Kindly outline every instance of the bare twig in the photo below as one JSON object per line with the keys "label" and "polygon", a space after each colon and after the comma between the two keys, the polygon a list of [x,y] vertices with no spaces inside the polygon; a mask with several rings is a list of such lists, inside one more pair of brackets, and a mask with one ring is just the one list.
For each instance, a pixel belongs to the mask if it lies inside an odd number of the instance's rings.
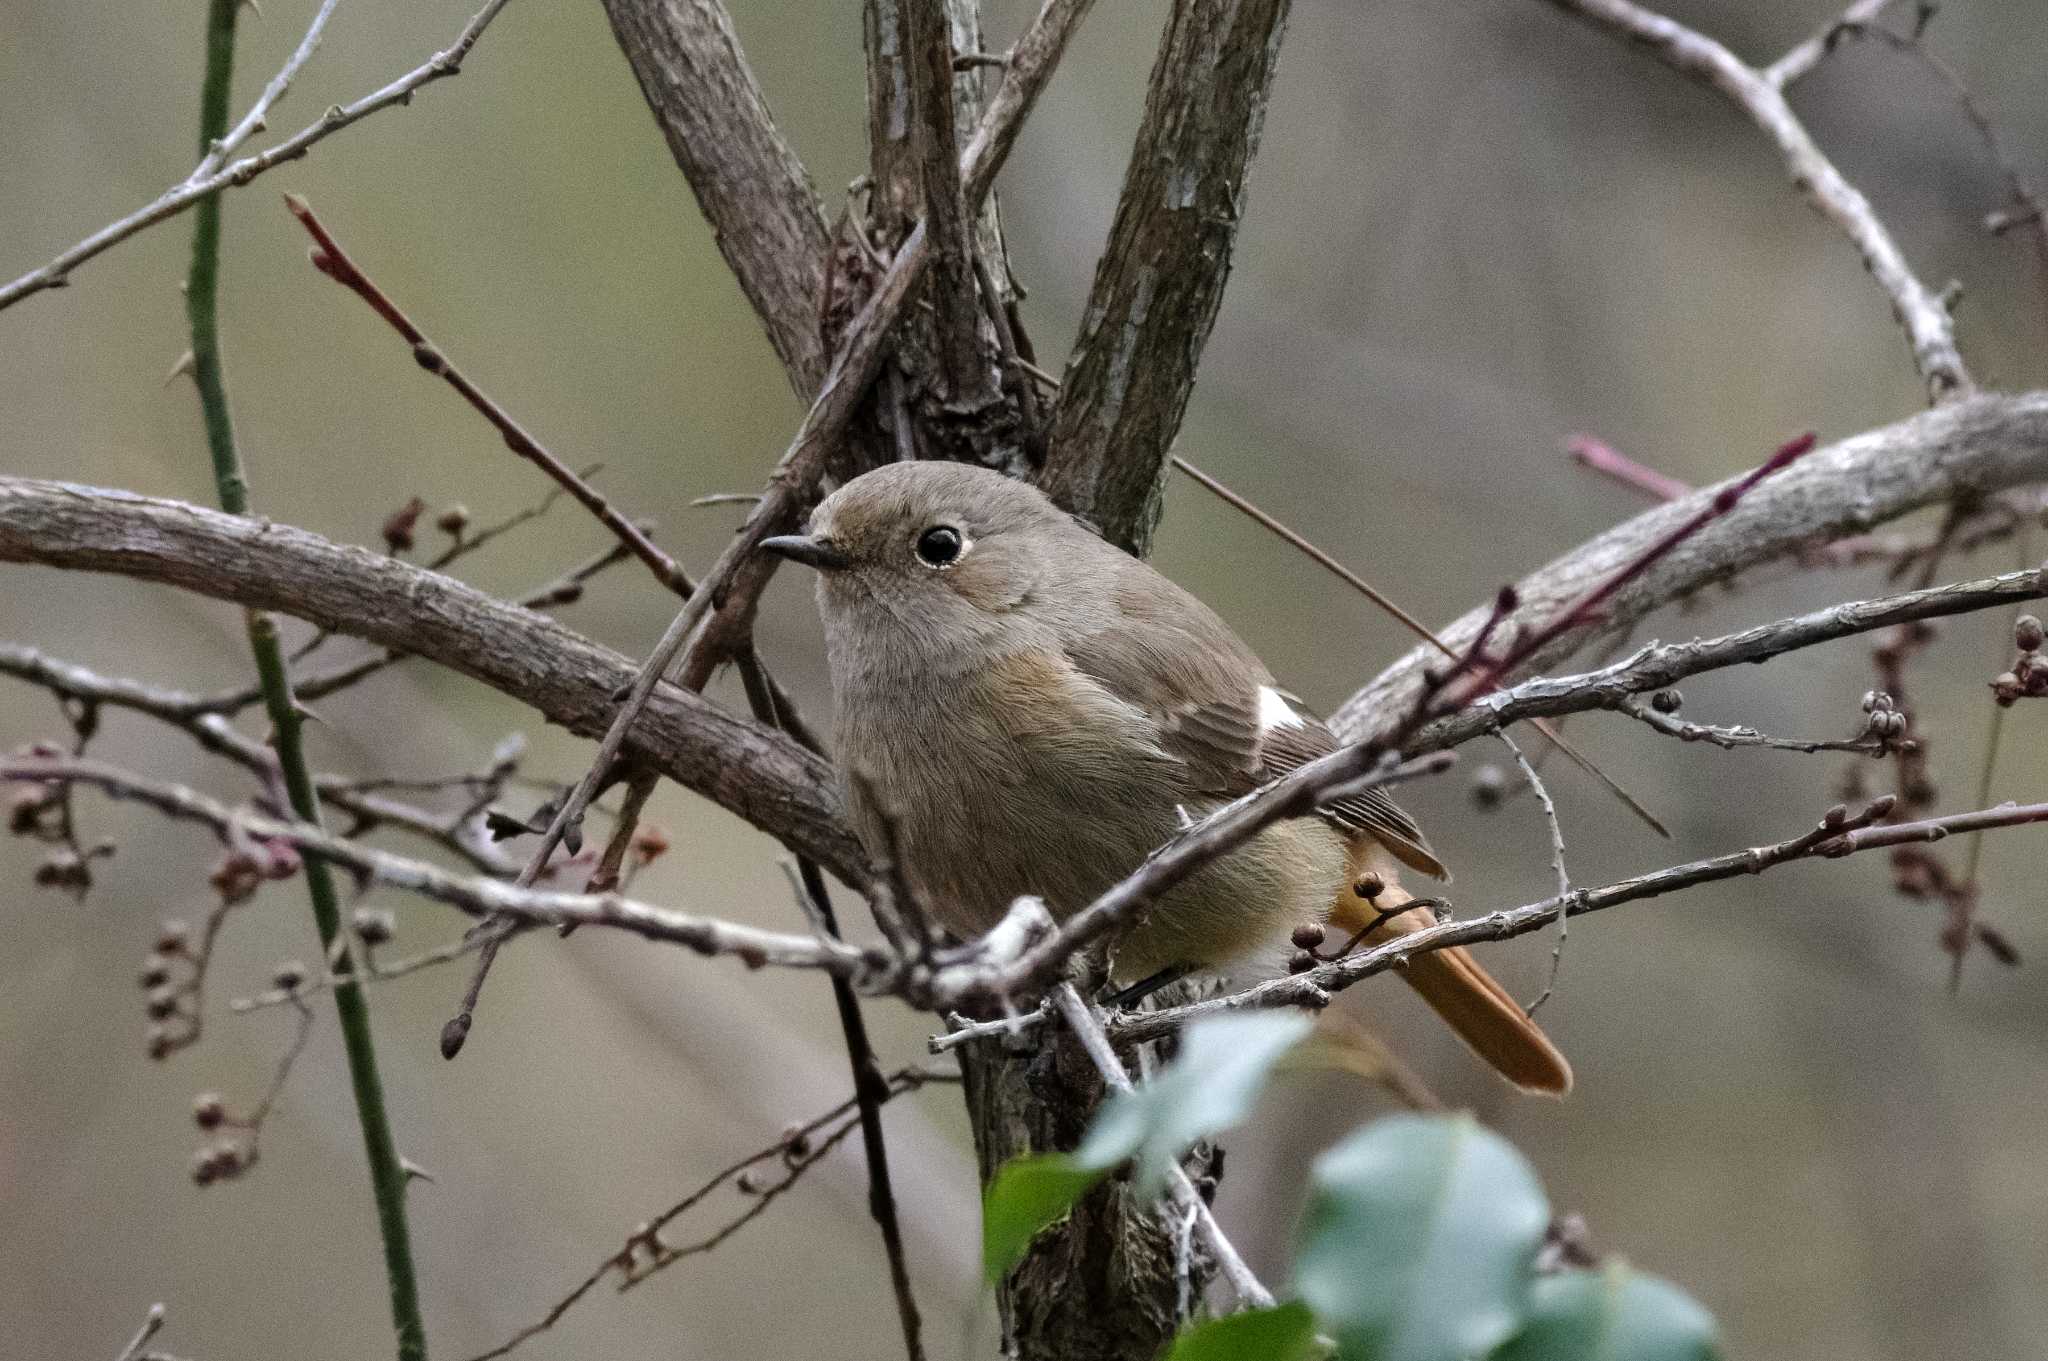
{"label": "bare twig", "polygon": [[[1558,900],[1562,903],[1571,895],[1571,882],[1566,864],[1566,846],[1556,808],[1537,770],[1505,730],[1500,728],[1494,734],[1508,749],[1542,808],[1550,838],[1552,867],[1556,878]],[[1531,1017],[1554,993],[1567,940],[1568,916],[1561,909],[1556,916],[1557,936],[1551,956],[1548,976],[1541,994],[1523,1010]]]}
{"label": "bare twig", "polygon": [[[832,981],[835,1006],[852,1073],[869,1181],[869,1209],[882,1238],[908,1361],[923,1361],[920,1313],[916,1303],[897,1212],[880,1109],[888,1094],[857,998],[848,979],[836,976]],[[828,888],[815,862],[798,857],[795,884],[800,904],[815,918],[827,939],[838,942],[842,938]],[[749,650],[739,658],[740,675],[755,718],[771,726],[782,727],[782,715],[759,659]]]}
{"label": "bare twig", "polygon": [[[1273,1298],[1224,1234],[1206,1203],[1175,1159],[1169,1166],[1166,1194],[1178,1213],[1194,1216],[1196,1228],[1244,1307],[1271,1307]],[[1097,1014],[1070,983],[1061,982],[1053,991],[1053,1002],[1108,1087],[1122,1093],[1133,1089],[1124,1067],[1111,1048]]]}
{"label": "bare twig", "polygon": [[[1215,495],[1345,582],[1449,659],[1457,654],[1418,620],[1369,583],[1305,537],[1217,479],[1176,454],[1170,459],[1173,465]],[[1626,807],[1660,835],[1669,838],[1668,828],[1636,797],[1567,740],[1555,726],[1541,719],[1531,723],[1544,739],[1602,785]]]}
{"label": "bare twig", "polygon": [[350,104],[329,108],[321,118],[274,147],[224,166],[208,175],[184,180],[141,209],[97,231],[36,270],[0,287],[0,310],[36,292],[66,285],[73,269],[129,237],[231,187],[244,186],[269,169],[305,155],[311,146],[338,131],[386,108],[407,103],[419,88],[457,73],[477,40],[510,0],[487,0],[447,48],[388,84]]}
{"label": "bare twig", "polygon": [[423,862],[369,848],[298,822],[287,822],[233,809],[186,788],[151,780],[90,761],[11,756],[0,758],[0,780],[39,782],[79,780],[114,797],[138,801],[174,818],[206,825],[223,837],[251,837],[281,841],[370,880],[445,903],[473,916],[501,915],[538,925],[602,925],[686,947],[700,954],[735,957],[750,968],[769,966],[818,969],[867,982],[893,973],[895,962],[881,952],[670,911],[609,894],[580,894],[519,888],[493,879],[464,877]]}
{"label": "bare twig", "polygon": [[[1775,476],[1726,515],[1702,528],[1678,551],[1654,564],[1603,603],[1601,618],[1563,637],[1526,663],[1530,669],[1550,665],[1597,637],[1622,635],[1652,610],[1707,585],[1833,539],[1862,533],[1913,509],[1971,499],[2048,478],[2048,401],[2025,400],[2023,417],[2001,397],[1984,397],[1941,406],[1908,420],[1818,449]],[[1731,483],[1724,483],[1644,512],[1516,582],[1523,618],[1546,618],[1569,607],[1676,526],[1694,517]],[[1352,740],[1388,732],[1403,719],[1439,661],[1434,649],[1413,649],[1352,697],[1333,716],[1332,727]],[[1462,650],[1493,614],[1484,606],[1437,632],[1448,645]]]}
{"label": "bare twig", "polygon": [[[850,1097],[817,1117],[786,1130],[776,1142],[725,1167],[675,1203],[634,1230],[622,1249],[608,1258],[557,1301],[542,1318],[471,1361],[494,1361],[557,1324],[564,1315],[609,1275],[618,1274],[622,1292],[665,1266],[716,1247],[758,1216],[811,1167],[860,1126],[856,1099]],[[766,1166],[779,1167],[781,1175],[767,1185],[741,1186],[751,1203],[710,1236],[682,1248],[661,1241],[662,1231],[726,1184],[741,1183],[751,1173]],[[908,1066],[891,1075],[876,1089],[875,1100],[882,1103],[930,1083],[956,1080],[952,1074]]]}
{"label": "bare twig", "polygon": [[1940,295],[1921,282],[1865,196],[1825,156],[1786,100],[1782,86],[1710,37],[1628,0],[1547,0],[1552,6],[1584,20],[1645,51],[1679,73],[1714,88],[1733,102],[1776,146],[1796,187],[1816,210],[1853,242],[1870,274],[1887,295],[1910,342],[1914,362],[1935,402],[1973,394],[1975,385],[1956,346],[1952,319]]}
{"label": "bare twig", "polygon": [[694,587],[680,565],[594,487],[544,447],[505,410],[462,373],[410,318],[354,263],[302,197],[286,194],[287,208],[317,243],[310,256],[315,268],[356,294],[406,341],[421,369],[440,377],[501,434],[508,449],[533,464],[584,507],[668,589],[686,598]]}
{"label": "bare twig", "polygon": [[[403,1172],[382,1082],[366,998],[352,989],[334,995],[356,1121],[368,1167],[398,1361],[426,1361],[425,1327],[411,1245]],[[240,517],[250,514],[250,498],[228,396],[218,317],[222,200],[217,194],[197,204],[185,297],[193,361],[192,370],[218,499],[223,511]],[[270,724],[280,782],[294,818],[322,834],[322,808],[303,740],[304,711],[293,693],[289,669],[274,616],[252,609],[244,614],[244,626]],[[226,133],[240,0],[209,0],[206,25],[206,57],[201,92],[200,154],[204,158]],[[307,860],[302,875],[318,937],[337,972],[351,966],[332,867],[324,861]]]}
{"label": "bare twig", "polygon": [[1638,720],[1658,731],[1688,742],[1702,742],[1724,749],[1744,747],[1761,748],[1810,754],[1826,751],[1881,757],[1909,745],[1877,733],[1843,740],[1790,739],[1766,734],[1748,725],[1707,725],[1689,721],[1630,697],[1613,706],[1615,710]]}
{"label": "bare twig", "polygon": [[[36,560],[178,583],[253,608],[286,610],[315,624],[417,654],[518,697],[575,734],[600,734],[617,709],[613,697],[635,674],[634,664],[540,616],[388,556],[333,543],[283,524],[245,520],[181,503],[68,485],[0,477],[0,561]],[[849,884],[866,883],[866,859],[843,820],[835,779],[827,762],[782,736],[675,687],[662,687],[640,717],[631,750],[659,764],[665,774],[763,827]]]}
{"label": "bare twig", "polygon": [[253,135],[267,129],[269,114],[284,97],[297,74],[315,52],[338,0],[323,0],[298,46],[238,123],[210,147],[186,182],[202,180],[219,170],[229,157]]}
{"label": "bare twig", "polygon": [[1894,0],[1855,0],[1840,15],[1791,49],[1760,73],[1767,82],[1781,91],[1785,91],[1819,65],[1834,49],[1844,32],[1856,26],[1875,22]]}
{"label": "bare twig", "polygon": [[166,1315],[165,1305],[157,1303],[150,1307],[142,1324],[115,1361],[178,1361],[167,1354],[148,1349],[148,1344],[164,1326]]}
{"label": "bare twig", "polygon": [[[243,767],[268,785],[279,778],[275,750],[267,744],[243,733],[219,715],[209,711],[210,697],[157,688],[135,680],[106,677],[76,664],[52,658],[34,650],[0,641],[0,674],[11,675],[76,703],[103,704],[141,713],[188,734],[201,748]],[[470,818],[440,818],[424,809],[378,795],[365,786],[376,782],[353,781],[325,773],[313,777],[322,801],[358,820],[357,834],[371,826],[387,824],[435,841],[487,873],[510,873],[513,867],[479,839],[466,834]]]}
{"label": "bare twig", "polygon": [[1622,706],[1635,695],[1668,687],[1691,675],[1737,665],[1759,663],[1795,650],[1903,623],[2013,604],[2048,596],[2048,567],[1861,601],[1849,601],[1732,634],[1674,644],[1649,643],[1621,661],[1589,673],[1536,679],[1476,699],[1466,708],[1422,726],[1405,745],[1411,753],[1459,745],[1510,721]]}
{"label": "bare twig", "polygon": [[1141,866],[1042,938],[1027,943],[1014,960],[974,961],[956,978],[942,969],[933,986],[943,1004],[964,996],[1014,997],[1032,986],[1047,983],[1072,955],[1115,930],[1202,866],[1238,847],[1274,823],[1366,791],[1440,773],[1452,764],[1440,753],[1404,764],[1372,747],[1353,746],[1300,766],[1284,777],[1214,811],[1148,857]]}
{"label": "bare twig", "polygon": [[1526,662],[1543,654],[1555,641],[1602,617],[1606,602],[1700,533],[1709,524],[1728,515],[1757,486],[1809,453],[1817,441],[1809,433],[1785,444],[1761,465],[1716,491],[1712,499],[1646,546],[1563,611],[1518,638],[1497,659],[1478,655],[1462,693],[1443,702],[1459,706],[1487,693]]}
{"label": "bare twig", "polygon": [[1690,494],[1693,489],[1691,485],[1641,463],[1592,435],[1576,433],[1565,440],[1566,450],[1576,462],[1656,501],[1673,501]]}
{"label": "bare twig", "polygon": [[1201,1017],[1237,1010],[1320,1004],[1319,999],[1379,973],[1404,966],[1418,954],[1449,947],[1502,940],[1544,929],[1561,913],[1576,916],[1665,895],[1705,883],[1759,873],[1796,860],[1840,858],[1863,851],[1940,840],[1959,833],[2048,822],[2048,804],[2014,804],[1909,823],[1876,825],[1892,803],[1888,795],[1853,816],[1838,806],[1813,830],[1785,841],[1677,865],[1594,889],[1586,889],[1508,910],[1442,923],[1373,949],[1231,995],[1171,1009],[1116,1018],[1109,1030],[1119,1043],[1135,1044],[1162,1037]]}

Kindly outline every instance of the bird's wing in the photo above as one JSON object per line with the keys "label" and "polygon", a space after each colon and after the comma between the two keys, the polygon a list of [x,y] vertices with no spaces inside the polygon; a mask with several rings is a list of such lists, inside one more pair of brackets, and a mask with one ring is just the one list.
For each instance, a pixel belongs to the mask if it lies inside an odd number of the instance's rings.
{"label": "bird's wing", "polygon": [[[1066,650],[1075,667],[1124,702],[1152,716],[1159,746],[1186,767],[1191,790],[1221,797],[1236,797],[1338,748],[1336,735],[1292,697],[1276,688],[1262,663],[1213,611],[1133,559],[1124,580],[1112,591],[1111,607],[1098,626],[1067,640]],[[1371,836],[1408,866],[1443,880],[1450,876],[1417,824],[1382,791],[1374,789],[1318,810],[1325,820],[1349,836]]]}

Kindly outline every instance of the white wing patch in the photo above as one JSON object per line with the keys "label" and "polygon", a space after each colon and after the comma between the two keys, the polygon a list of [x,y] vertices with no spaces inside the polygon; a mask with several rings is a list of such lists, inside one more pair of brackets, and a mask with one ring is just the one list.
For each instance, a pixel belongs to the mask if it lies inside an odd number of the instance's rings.
{"label": "white wing patch", "polygon": [[1297,712],[1283,695],[1271,686],[1261,686],[1259,690],[1259,724],[1262,733],[1278,728],[1299,728],[1307,726],[1307,720]]}

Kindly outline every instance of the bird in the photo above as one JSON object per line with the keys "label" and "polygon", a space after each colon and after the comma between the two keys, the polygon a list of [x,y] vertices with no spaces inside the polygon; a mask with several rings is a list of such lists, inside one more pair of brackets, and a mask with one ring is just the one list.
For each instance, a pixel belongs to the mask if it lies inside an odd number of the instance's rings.
{"label": "bird", "polygon": [[[1078,912],[1204,814],[1339,746],[1335,733],[1286,690],[1214,610],[1023,481],[977,465],[933,460],[890,463],[849,480],[816,505],[805,533],[765,538],[760,549],[813,568],[836,710],[835,753],[851,821],[870,857],[893,859],[922,909],[963,940],[992,928],[1019,895],[1037,895],[1057,919]],[[1170,888],[1114,940],[1113,977],[1120,981],[1191,969],[1231,979],[1276,974],[1302,928],[1316,925],[1377,944],[1436,924],[1398,879],[1403,869],[1446,881],[1450,873],[1415,821],[1376,788],[1270,827]],[[1572,1087],[1570,1064],[1522,1008],[1462,947],[1414,955],[1400,974],[1480,1058],[1524,1091],[1562,1096]]]}

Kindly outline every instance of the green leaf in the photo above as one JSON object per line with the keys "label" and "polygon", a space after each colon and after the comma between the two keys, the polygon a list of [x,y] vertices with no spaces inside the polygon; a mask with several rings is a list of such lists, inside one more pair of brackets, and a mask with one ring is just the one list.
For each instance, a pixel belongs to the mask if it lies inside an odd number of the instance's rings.
{"label": "green leaf", "polygon": [[1291,1302],[1273,1307],[1248,1310],[1202,1322],[1182,1332],[1173,1343],[1164,1361],[1305,1361],[1313,1353],[1317,1324],[1311,1311],[1301,1302]]}
{"label": "green leaf", "polygon": [[1541,1278],[1535,1285],[1534,1310],[1525,1329],[1494,1355],[1494,1361],[1713,1361],[1721,1355],[1715,1323],[1706,1310],[1683,1292],[1659,1278],[1635,1272],[1624,1263],[1614,1262],[1597,1271],[1569,1271]]}
{"label": "green leaf", "polygon": [[1163,1188],[1169,1169],[1187,1147],[1243,1119],[1276,1061],[1312,1027],[1309,1018],[1290,1013],[1266,1012],[1215,1018],[1187,1027],[1178,1060],[1158,1077],[1131,1092],[1115,1094],[1101,1109],[1080,1148],[1072,1155],[1052,1154],[1015,1159],[1001,1168],[984,1197],[984,1270],[990,1283],[998,1282],[1021,1258],[1035,1235],[1064,1215],[1104,1174],[1135,1155],[1138,1160],[1138,1194],[1154,1197]]}
{"label": "green leaf", "polygon": [[1075,1202],[1106,1174],[1107,1168],[1083,1166],[1070,1154],[1048,1154],[1014,1159],[1000,1169],[984,1196],[983,1250],[985,1279],[994,1286],[1021,1258],[1037,1233],[1066,1214]]}
{"label": "green leaf", "polygon": [[1396,1116],[1374,1123],[1322,1155],[1315,1163],[1295,1275],[1298,1292],[1336,1336],[1344,1361],[1462,1361],[1487,1354],[1523,1328],[1531,1306],[1533,1263],[1549,1220],[1549,1207],[1533,1173],[1519,1152],[1467,1116]]}
{"label": "green leaf", "polygon": [[1176,1061],[1156,1077],[1128,1093],[1117,1093],[1104,1105],[1075,1157],[1082,1165],[1108,1167],[1136,1155],[1135,1189],[1140,1196],[1154,1197],[1163,1189],[1171,1167],[1190,1146],[1238,1123],[1248,1115],[1275,1064],[1313,1028],[1311,1019],[1298,1013],[1273,1011],[1218,1016],[1187,1027]]}

